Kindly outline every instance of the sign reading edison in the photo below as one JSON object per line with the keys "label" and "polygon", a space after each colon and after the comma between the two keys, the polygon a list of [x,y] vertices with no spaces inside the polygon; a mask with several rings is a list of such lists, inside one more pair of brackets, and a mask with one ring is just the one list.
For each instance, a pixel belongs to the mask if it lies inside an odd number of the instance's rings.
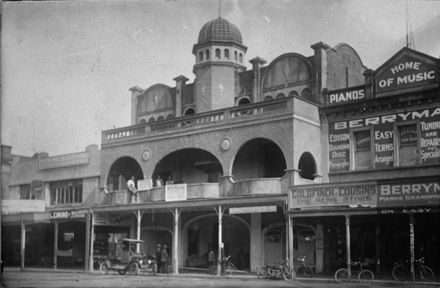
{"label": "sign reading edison", "polygon": [[439,79],[437,69],[436,63],[428,58],[425,59],[420,56],[413,53],[406,53],[399,57],[394,61],[387,65],[385,69],[379,71],[376,76],[376,90],[378,94],[394,90],[406,89],[421,86],[420,89],[423,89],[423,85],[434,83]]}
{"label": "sign reading edison", "polygon": [[302,187],[296,188],[291,191],[289,199],[290,208],[303,208],[312,207],[335,206],[346,206],[357,205],[375,207],[377,202],[377,186],[373,183],[363,183],[365,184],[330,185],[310,187]]}

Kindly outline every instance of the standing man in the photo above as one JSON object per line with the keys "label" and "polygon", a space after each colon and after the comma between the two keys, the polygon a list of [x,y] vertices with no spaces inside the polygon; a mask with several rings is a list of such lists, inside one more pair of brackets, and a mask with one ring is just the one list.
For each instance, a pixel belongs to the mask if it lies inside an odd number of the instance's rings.
{"label": "standing man", "polygon": [[134,176],[130,176],[132,177],[127,181],[127,187],[129,191],[131,198],[131,203],[136,203],[138,202],[138,198],[137,193],[138,191],[135,185],[135,180]]}
{"label": "standing man", "polygon": [[162,249],[161,248],[161,244],[157,244],[157,248],[155,253],[155,257],[157,266],[157,272],[160,273],[162,272],[161,259],[161,253]]}
{"label": "standing man", "polygon": [[169,256],[168,255],[167,247],[164,243],[161,253],[161,260],[160,258],[161,263],[162,273],[167,274],[168,272],[168,260]]}

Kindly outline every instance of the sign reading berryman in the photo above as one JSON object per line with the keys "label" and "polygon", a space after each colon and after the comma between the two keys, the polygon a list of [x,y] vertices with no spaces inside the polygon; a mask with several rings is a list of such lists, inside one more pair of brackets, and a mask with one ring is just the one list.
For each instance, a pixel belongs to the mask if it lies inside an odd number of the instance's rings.
{"label": "sign reading berryman", "polygon": [[432,205],[436,206],[440,205],[440,180],[431,181],[412,183],[394,183],[380,184],[378,190],[378,206],[381,207],[406,206],[417,205]]}
{"label": "sign reading berryman", "polygon": [[377,199],[377,187],[375,183],[359,183],[361,184],[318,185],[298,187],[291,190],[289,194],[289,209],[331,206],[363,206],[376,207]]}

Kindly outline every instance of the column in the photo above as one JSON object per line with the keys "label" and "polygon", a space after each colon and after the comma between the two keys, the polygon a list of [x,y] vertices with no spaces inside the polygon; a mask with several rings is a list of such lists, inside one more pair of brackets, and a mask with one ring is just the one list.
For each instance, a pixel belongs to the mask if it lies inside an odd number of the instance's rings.
{"label": "column", "polygon": [[346,253],[347,257],[347,267],[350,278],[351,276],[351,252],[350,254],[351,249],[350,240],[351,240],[350,235],[350,215],[345,215],[346,229],[346,249],[347,249]]}
{"label": "column", "polygon": [[57,259],[58,241],[58,224],[57,220],[54,220],[54,251],[53,256],[54,254],[53,264],[53,268],[56,269],[57,269]]}
{"label": "column", "polygon": [[21,271],[24,271],[25,265],[25,246],[26,232],[26,228],[23,219],[21,219]]}
{"label": "column", "polygon": [[89,269],[90,259],[89,261],[90,253],[90,229],[90,215],[88,212],[85,216],[85,223],[85,246],[84,272],[87,272]]}
{"label": "column", "polygon": [[[141,236],[141,225],[142,215],[143,213],[139,210],[138,209],[136,213],[137,223],[137,230],[136,239],[139,240],[140,240]],[[139,253],[140,253],[140,243],[137,243],[136,248],[136,252]]]}
{"label": "column", "polygon": [[91,224],[90,231],[91,229],[90,236],[90,248],[89,267],[89,271],[92,272],[93,272],[94,268],[94,248],[95,234],[94,230],[95,222],[95,218],[93,213],[91,213]]}
{"label": "column", "polygon": [[288,232],[287,230],[288,238],[288,254],[290,267],[294,267],[293,264],[294,255],[293,240],[293,220],[291,216],[289,214],[288,219]]}
{"label": "column", "polygon": [[259,265],[262,265],[262,255],[263,251],[262,242],[261,215],[260,213],[251,213],[251,229],[250,242],[251,240],[250,247],[250,268],[252,272],[256,272]]}
{"label": "column", "polygon": [[409,214],[409,221],[410,245],[410,269],[411,277],[412,281],[415,281],[415,267],[414,263],[415,259],[415,233],[414,229],[415,223],[415,219],[414,214]]}
{"label": "column", "polygon": [[174,208],[174,235],[173,250],[172,254],[173,256],[173,273],[174,275],[178,275],[179,273],[178,269],[179,265],[178,248],[179,240],[180,239],[179,234],[179,226],[180,212],[178,208]]}
{"label": "column", "polygon": [[222,233],[222,221],[223,213],[221,205],[219,205],[218,210],[218,251],[217,272],[217,276],[220,276],[221,274],[221,270],[222,252],[223,248]]}

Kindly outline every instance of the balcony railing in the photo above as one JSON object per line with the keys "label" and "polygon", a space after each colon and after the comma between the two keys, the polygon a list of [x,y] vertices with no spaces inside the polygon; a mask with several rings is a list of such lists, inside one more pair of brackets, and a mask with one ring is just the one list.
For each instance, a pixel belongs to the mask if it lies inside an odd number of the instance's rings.
{"label": "balcony railing", "polygon": [[154,134],[176,129],[184,129],[190,127],[195,127],[199,126],[240,121],[246,118],[253,117],[260,117],[275,113],[280,113],[280,111],[287,110],[290,105],[288,103],[294,101],[290,98],[283,98],[269,101],[223,109],[187,116],[166,120],[150,123],[118,128],[104,131],[102,133],[102,143],[109,143],[113,142],[139,138],[149,135],[156,135]]}
{"label": "balcony railing", "polygon": [[[281,189],[280,178],[263,178],[259,179],[244,180],[233,183],[233,195],[228,196],[237,196],[258,195],[269,194],[273,195],[282,193]],[[225,198],[226,196],[220,194],[222,184],[216,183],[198,183],[194,184],[187,184],[187,195],[186,199],[210,199]],[[127,190],[118,190],[114,191],[110,191],[106,195],[102,190],[100,195],[97,199],[97,204],[109,205],[120,204],[127,204],[132,203]],[[149,190],[139,191],[139,203],[151,203],[163,201],[166,201],[166,191],[165,187],[155,187]]]}

